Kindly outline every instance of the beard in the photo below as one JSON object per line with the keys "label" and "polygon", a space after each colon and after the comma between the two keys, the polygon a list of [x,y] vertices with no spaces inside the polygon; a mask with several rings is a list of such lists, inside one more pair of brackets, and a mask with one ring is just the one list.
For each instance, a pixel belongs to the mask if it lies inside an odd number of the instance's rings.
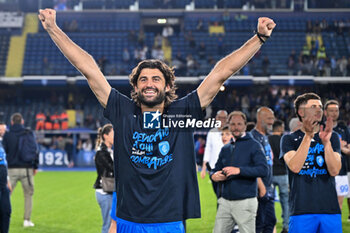
{"label": "beard", "polygon": [[263,127],[266,133],[268,133],[272,132],[273,125],[272,127],[272,125],[268,125],[266,123]]}
{"label": "beard", "polygon": [[[235,139],[237,139],[241,138],[244,133],[245,132],[237,131],[233,131],[232,134],[233,135]],[[239,134],[236,134],[237,133]]]}
{"label": "beard", "polygon": [[[137,97],[141,104],[145,105],[146,106],[151,108],[162,103],[165,99],[165,88],[164,90],[160,90],[153,88],[145,88],[137,92]],[[147,99],[143,94],[144,90],[145,92],[147,90],[152,90],[156,92],[156,96],[151,100],[147,100]]]}

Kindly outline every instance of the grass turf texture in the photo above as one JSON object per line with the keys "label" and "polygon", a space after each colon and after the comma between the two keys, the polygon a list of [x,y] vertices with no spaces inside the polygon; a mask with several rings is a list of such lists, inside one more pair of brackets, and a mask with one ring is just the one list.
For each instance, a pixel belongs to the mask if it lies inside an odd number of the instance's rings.
{"label": "grass turf texture", "polygon": [[[10,229],[10,233],[32,232],[39,233],[92,233],[101,232],[102,220],[99,207],[96,200],[94,190],[92,187],[96,177],[96,172],[39,172],[35,177],[35,189],[32,220],[35,224],[35,228],[23,228],[23,209],[24,203],[21,185],[18,183],[16,189],[11,197],[12,209],[12,215]],[[187,221],[187,233],[211,233],[214,225],[216,212],[216,199],[213,193],[211,184],[207,176],[204,180],[198,178],[199,184],[201,200],[202,219],[192,219]],[[342,218],[343,224],[343,233],[350,232],[350,224],[347,220],[348,214],[346,199],[343,206],[343,214]],[[282,225],[280,204],[276,202],[276,215],[278,220],[277,227],[277,233],[281,231]]]}

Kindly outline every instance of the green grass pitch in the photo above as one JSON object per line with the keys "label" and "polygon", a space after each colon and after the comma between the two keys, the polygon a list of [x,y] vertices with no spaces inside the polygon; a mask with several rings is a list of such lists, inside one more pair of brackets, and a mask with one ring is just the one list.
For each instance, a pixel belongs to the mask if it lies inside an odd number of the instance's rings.
{"label": "green grass pitch", "polygon": [[[11,197],[12,209],[12,215],[10,229],[10,233],[32,232],[39,233],[96,233],[101,231],[102,220],[97,202],[95,198],[95,193],[92,187],[96,177],[96,172],[39,172],[35,177],[35,188],[32,220],[35,224],[35,228],[23,228],[23,209],[24,203],[21,185],[19,183]],[[207,176],[204,180],[198,178],[200,191],[202,219],[192,219],[187,221],[187,233],[211,233],[214,225],[216,210],[216,200],[209,180]],[[343,204],[343,233],[350,233],[350,224],[347,220],[348,214],[348,209],[346,203]],[[281,211],[280,204],[276,202],[276,215],[278,219],[277,228],[277,233],[281,232]]]}

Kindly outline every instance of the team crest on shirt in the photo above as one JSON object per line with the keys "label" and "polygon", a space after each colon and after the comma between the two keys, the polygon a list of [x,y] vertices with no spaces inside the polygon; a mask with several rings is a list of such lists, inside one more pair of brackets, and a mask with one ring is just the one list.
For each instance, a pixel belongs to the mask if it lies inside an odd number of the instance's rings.
{"label": "team crest on shirt", "polygon": [[158,146],[160,152],[163,156],[167,155],[168,151],[169,153],[170,147],[169,142],[167,141],[163,141],[159,143]]}
{"label": "team crest on shirt", "polygon": [[321,167],[322,167],[324,163],[324,160],[322,156],[317,156],[316,161],[320,168]]}

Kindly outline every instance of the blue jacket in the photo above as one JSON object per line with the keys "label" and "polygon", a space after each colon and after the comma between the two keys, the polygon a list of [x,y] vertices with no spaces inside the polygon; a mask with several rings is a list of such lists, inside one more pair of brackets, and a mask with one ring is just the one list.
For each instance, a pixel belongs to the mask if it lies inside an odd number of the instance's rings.
{"label": "blue jacket", "polygon": [[8,168],[32,168],[37,169],[38,167],[38,159],[32,162],[27,162],[21,161],[17,152],[18,150],[18,140],[19,142],[18,136],[26,130],[23,125],[19,124],[15,124],[11,126],[9,131],[5,133],[4,137],[3,138],[3,146],[5,150],[7,157]]}
{"label": "blue jacket", "polygon": [[262,146],[252,137],[250,133],[246,133],[244,137],[237,139],[236,142],[232,142],[226,145],[222,148],[217,162],[214,169],[211,172],[211,177],[216,172],[221,170],[225,167],[232,166],[240,168],[240,174],[231,176],[227,180],[223,181],[222,193],[222,197],[228,200],[240,200],[257,196],[257,177],[263,177],[267,175],[268,171],[267,163]]}

